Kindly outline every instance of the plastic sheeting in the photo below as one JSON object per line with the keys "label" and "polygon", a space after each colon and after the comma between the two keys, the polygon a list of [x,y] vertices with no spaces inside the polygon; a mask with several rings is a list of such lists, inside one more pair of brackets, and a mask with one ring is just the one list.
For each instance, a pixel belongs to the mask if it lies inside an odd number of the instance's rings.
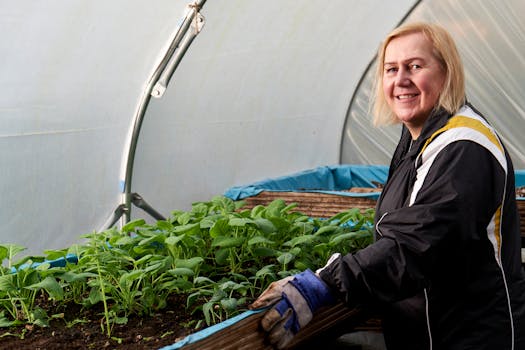
{"label": "plastic sheeting", "polygon": [[[224,193],[225,196],[234,200],[238,200],[257,195],[263,191],[310,192],[315,192],[336,194],[344,196],[365,197],[376,199],[380,196],[378,192],[360,193],[343,191],[354,187],[377,188],[377,183],[384,184],[388,176],[388,166],[367,165],[333,165],[331,166],[324,166],[274,178],[270,178],[250,184],[239,186],[234,186],[228,189]],[[515,170],[515,187],[520,187],[525,186],[525,170]]]}
{"label": "plastic sheeting", "polygon": [[132,0],[93,1],[79,0],[52,0],[46,1],[21,0],[17,1],[1,1],[0,12],[0,166],[0,243],[15,243],[28,248],[27,254],[41,254],[44,249],[62,249],[78,241],[80,235],[99,229],[121,201],[119,187],[120,168],[137,102],[149,77],[184,15],[188,0],[159,0],[154,3]]}
{"label": "plastic sheeting", "polygon": [[[439,23],[449,30],[455,39],[465,66],[467,97],[484,115],[499,133],[507,147],[512,158],[515,168],[525,168],[525,118],[525,63],[525,23],[520,15],[525,13],[525,2],[521,0],[510,0],[501,2],[486,0],[426,0],[419,3],[405,21],[427,21]],[[374,61],[352,100],[348,113],[342,142],[341,163],[372,164],[387,164],[399,137],[400,130],[399,126],[376,128],[372,127],[369,101],[375,63]]]}
{"label": "plastic sheeting", "polygon": [[[496,2],[489,0],[442,1],[274,0],[209,0],[201,11],[207,23],[182,60],[163,97],[149,104],[139,139],[131,188],[166,217],[173,209],[189,209],[193,202],[206,200],[232,186],[330,164],[387,164],[398,132],[376,133],[369,127],[367,114],[358,114],[354,107],[361,103],[355,88],[367,86],[362,78],[382,38],[417,5],[412,15],[447,24],[462,43],[460,48],[468,57],[469,96],[503,135],[517,166],[521,167],[523,123],[522,104],[523,88],[523,24],[515,18],[523,9],[523,1]],[[0,7],[0,91],[0,242],[22,244],[30,249],[26,252],[39,254],[45,249],[61,249],[77,241],[81,234],[100,229],[122,200],[119,173],[137,106],[147,82],[182,19],[188,0],[146,2],[135,0],[64,0],[36,1],[3,1]],[[136,208],[132,210],[133,217],[151,218]],[[352,100],[351,118],[344,124]]]}
{"label": "plastic sheeting", "polygon": [[344,191],[354,187],[376,188],[378,183],[385,184],[388,174],[388,166],[339,165],[314,168],[306,170],[296,173],[275,178],[271,178],[243,186],[236,186],[228,189],[223,195],[234,200],[237,200],[256,195],[263,191],[318,192],[336,194],[344,196],[363,197],[375,199],[379,198],[379,192],[363,193],[350,192]]}
{"label": "plastic sheeting", "polygon": [[[174,209],[189,209],[192,202],[206,200],[232,186],[339,162],[340,137],[349,101],[381,38],[399,22],[413,5],[415,1],[297,0],[215,0],[207,2],[201,12],[206,18],[206,25],[182,61],[164,97],[150,103],[139,142],[133,184],[134,190],[166,216]],[[144,215],[135,209],[134,215]]]}
{"label": "plastic sheeting", "polygon": [[[230,186],[326,164],[338,163],[340,132],[349,100],[380,38],[400,21],[413,4],[413,0],[396,1],[316,0],[215,0],[206,2],[201,12],[207,23],[180,63],[163,97],[151,101],[146,112],[137,151],[130,188],[166,217],[173,209],[189,209],[194,201],[208,200]],[[82,234],[100,229],[123,200],[120,185],[122,178],[120,171],[135,113],[149,78],[163,55],[191,0],[162,0],[151,2],[132,0],[61,0],[39,1],[2,1],[0,8],[0,61],[0,219],[0,242],[12,242],[28,247],[27,254],[39,254],[45,249],[60,249],[76,242]],[[133,207],[132,216],[151,220],[150,216]]]}

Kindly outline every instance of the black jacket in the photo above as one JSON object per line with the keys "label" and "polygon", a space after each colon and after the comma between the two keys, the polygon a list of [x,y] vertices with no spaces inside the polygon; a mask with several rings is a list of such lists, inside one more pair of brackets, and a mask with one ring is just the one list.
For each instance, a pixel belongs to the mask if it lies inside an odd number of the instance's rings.
{"label": "black jacket", "polygon": [[419,138],[413,142],[408,131],[404,129],[391,163],[389,177],[376,207],[376,242],[358,253],[337,259],[320,272],[320,276],[349,304],[364,303],[378,306],[384,315],[383,328],[388,349],[509,349],[518,350],[525,349],[525,276],[521,264],[520,224],[515,199],[514,170],[510,159],[497,135],[481,116],[467,104],[454,117],[443,111],[434,112],[428,119]]}

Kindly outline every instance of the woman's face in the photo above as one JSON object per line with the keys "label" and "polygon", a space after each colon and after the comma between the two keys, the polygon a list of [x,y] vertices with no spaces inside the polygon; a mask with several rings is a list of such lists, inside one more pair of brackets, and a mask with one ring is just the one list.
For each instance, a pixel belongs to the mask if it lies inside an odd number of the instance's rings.
{"label": "woman's face", "polygon": [[437,104],[445,79],[445,72],[438,60],[432,54],[433,46],[423,33],[413,33],[394,38],[388,44],[385,51],[383,83],[383,91],[387,102],[395,115],[411,132],[413,139],[418,137],[425,122],[432,110]]}

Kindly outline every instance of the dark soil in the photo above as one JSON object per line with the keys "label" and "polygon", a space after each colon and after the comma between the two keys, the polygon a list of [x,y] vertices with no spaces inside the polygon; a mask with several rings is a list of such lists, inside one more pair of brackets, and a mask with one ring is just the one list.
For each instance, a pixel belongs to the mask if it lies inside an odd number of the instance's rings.
{"label": "dark soil", "polygon": [[[102,309],[81,309],[75,305],[68,306],[64,313],[64,317],[52,320],[49,327],[42,327],[30,325],[8,328],[0,328],[0,349],[14,349],[19,350],[30,349],[34,350],[55,349],[128,349],[132,350],[153,349],[159,349],[165,346],[173,344],[187,335],[195,331],[194,327],[195,323],[190,314],[185,308],[185,298],[174,298],[169,302],[169,306],[152,317],[131,317],[125,325],[114,325],[111,332],[111,338],[106,335]],[[82,320],[82,322],[73,322],[76,320]],[[49,315],[54,314],[47,310]]]}

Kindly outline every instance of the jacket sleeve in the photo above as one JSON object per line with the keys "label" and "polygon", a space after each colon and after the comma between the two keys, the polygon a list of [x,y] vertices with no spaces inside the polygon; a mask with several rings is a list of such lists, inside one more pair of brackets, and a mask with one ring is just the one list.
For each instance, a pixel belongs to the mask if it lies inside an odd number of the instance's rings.
{"label": "jacket sleeve", "polygon": [[457,269],[468,268],[464,255],[469,245],[478,244],[500,202],[504,186],[505,173],[493,156],[483,147],[471,141],[458,141],[449,145],[440,152],[432,164],[415,199],[414,203],[386,213],[376,222],[376,229],[380,237],[375,243],[356,253],[343,256],[335,260],[320,272],[320,277],[339,293],[341,298],[350,304],[372,300],[395,302],[415,295],[428,285],[429,281],[438,278],[447,278],[442,275],[449,269],[455,269],[455,275],[462,275]]}

